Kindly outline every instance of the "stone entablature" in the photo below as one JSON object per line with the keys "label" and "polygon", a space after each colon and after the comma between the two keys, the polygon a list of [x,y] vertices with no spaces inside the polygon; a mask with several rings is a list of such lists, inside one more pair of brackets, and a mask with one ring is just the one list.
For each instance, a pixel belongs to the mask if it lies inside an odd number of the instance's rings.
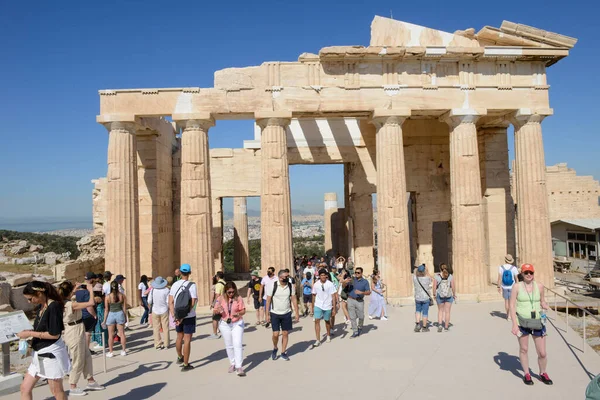
{"label": "stone entablature", "polygon": [[574,169],[568,168],[566,162],[552,166],[548,166],[546,170],[547,182],[547,188],[550,211],[550,220],[551,222],[563,219],[577,219],[600,218],[600,183],[591,176],[579,176]]}

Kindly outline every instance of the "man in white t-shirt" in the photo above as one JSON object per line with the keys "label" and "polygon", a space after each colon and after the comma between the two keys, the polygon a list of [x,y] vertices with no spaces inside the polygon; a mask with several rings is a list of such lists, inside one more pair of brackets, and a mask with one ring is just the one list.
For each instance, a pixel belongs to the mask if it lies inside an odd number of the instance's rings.
{"label": "man in white t-shirt", "polygon": [[514,260],[511,254],[507,254],[505,257],[505,265],[499,266],[498,275],[498,292],[502,294],[505,302],[505,307],[507,318],[507,320],[510,320],[509,306],[512,289],[514,285],[517,280],[518,270],[514,265]]}
{"label": "man in white t-shirt", "polygon": [[316,341],[311,347],[311,349],[319,346],[321,342],[320,327],[320,323],[321,319],[325,320],[327,336],[326,341],[330,343],[331,329],[331,318],[335,316],[336,305],[337,301],[337,290],[333,282],[328,279],[329,274],[326,269],[321,269],[319,272],[319,280],[313,285],[312,294],[314,310]]}
{"label": "man in white t-shirt", "polygon": [[311,264],[313,263],[309,261],[306,268],[304,268],[303,273],[304,276],[306,276],[307,272],[310,272],[312,277],[314,277],[316,272],[316,268]]}
{"label": "man in white t-shirt", "polygon": [[[262,278],[260,291],[259,298],[262,298],[262,304],[260,308],[264,315],[266,321],[266,316],[268,313],[266,307],[267,294],[271,290],[272,292],[272,284],[278,280],[278,278],[275,274],[275,267],[269,267],[267,271],[267,275]],[[267,321],[265,324],[265,327],[269,328],[270,322]]]}
{"label": "man in white t-shirt", "polygon": [[[181,279],[174,283],[169,294],[169,307],[171,316],[176,320],[176,330],[177,336],[176,343],[177,359],[176,364],[182,364],[182,372],[194,369],[189,363],[189,358],[191,350],[191,344],[192,336],[196,330],[196,315],[197,293],[196,284],[188,281],[191,273],[191,266],[188,264],[184,264],[180,267]],[[187,289],[191,298],[189,311],[185,318],[179,320],[175,318],[175,306],[177,299],[182,293],[184,289]]]}
{"label": "man in white t-shirt", "polygon": [[105,281],[103,285],[102,284],[104,296],[108,296],[109,295],[111,290],[110,286],[111,286],[112,273],[109,271],[105,271],[103,275],[104,281]]}

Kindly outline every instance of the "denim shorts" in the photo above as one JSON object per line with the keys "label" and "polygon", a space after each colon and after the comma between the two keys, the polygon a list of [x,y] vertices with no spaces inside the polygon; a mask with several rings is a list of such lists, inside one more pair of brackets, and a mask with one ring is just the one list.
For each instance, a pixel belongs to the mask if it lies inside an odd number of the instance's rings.
{"label": "denim shorts", "polygon": [[123,311],[120,311],[116,312],[110,311],[107,318],[106,325],[108,326],[113,325],[117,325],[115,324],[121,325],[125,324],[126,320],[125,316]]}
{"label": "denim shorts", "polygon": [[320,320],[322,319],[326,321],[329,321],[331,317],[332,311],[333,310],[323,310],[318,307],[315,307],[314,312],[314,316],[315,320]]}
{"label": "denim shorts", "polygon": [[438,304],[451,303],[453,303],[454,298],[453,297],[445,298],[441,298],[437,293],[436,295],[436,300]]}
{"label": "denim shorts", "polygon": [[425,300],[427,301],[415,301],[416,305],[416,312],[422,314],[422,317],[428,317],[429,304],[429,300]]}
{"label": "denim shorts", "polygon": [[502,288],[502,295],[504,299],[509,300],[511,296],[512,291],[512,287],[511,289],[506,289]]}

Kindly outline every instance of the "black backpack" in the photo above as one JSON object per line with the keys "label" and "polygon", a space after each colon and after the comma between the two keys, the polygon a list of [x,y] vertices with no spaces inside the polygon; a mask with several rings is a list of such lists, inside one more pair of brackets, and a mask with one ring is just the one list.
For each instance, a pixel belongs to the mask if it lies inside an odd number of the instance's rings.
{"label": "black backpack", "polygon": [[186,318],[189,313],[191,309],[191,304],[192,300],[190,292],[189,287],[195,283],[189,281],[188,285],[185,285],[185,281],[177,291],[175,295],[175,302],[174,307],[175,315],[175,319],[180,321]]}

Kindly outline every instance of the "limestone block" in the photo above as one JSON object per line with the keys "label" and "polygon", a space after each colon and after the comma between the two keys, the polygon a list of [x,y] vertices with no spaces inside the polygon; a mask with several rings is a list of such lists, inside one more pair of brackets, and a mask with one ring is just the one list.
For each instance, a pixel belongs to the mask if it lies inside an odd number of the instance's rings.
{"label": "limestone block", "polygon": [[0,282],[0,306],[10,304],[10,302],[11,284],[7,282]]}
{"label": "limestone block", "polygon": [[44,263],[50,265],[54,265],[56,264],[58,259],[58,255],[56,253],[52,252],[49,252],[44,254]]}
{"label": "limestone block", "polygon": [[34,278],[33,274],[18,274],[20,275],[15,275],[7,279],[7,282],[13,287],[24,285],[34,280]]}
{"label": "limestone block", "polygon": [[0,257],[0,263],[4,263],[8,264],[12,263],[12,259],[11,257],[1,256]]}
{"label": "limestone block", "polygon": [[11,254],[15,255],[22,254],[26,252],[27,252],[28,248],[27,246],[18,245],[11,248]]}
{"label": "limestone block", "polygon": [[10,294],[10,304],[13,309],[17,310],[21,310],[25,312],[29,312],[35,310],[35,304],[29,303],[23,295],[23,291],[25,286],[19,287],[12,287]]}
{"label": "limestone block", "polygon": [[26,240],[22,240],[18,242],[18,245],[24,247],[28,247],[29,245],[29,244]]}
{"label": "limestone block", "polygon": [[29,248],[29,252],[37,252],[43,249],[43,246],[39,245],[31,245]]}
{"label": "limestone block", "polygon": [[250,89],[260,87],[265,87],[267,84],[266,79],[266,75],[262,67],[256,66],[257,67],[235,68],[229,68],[217,71],[214,74],[214,89],[231,90]]}

